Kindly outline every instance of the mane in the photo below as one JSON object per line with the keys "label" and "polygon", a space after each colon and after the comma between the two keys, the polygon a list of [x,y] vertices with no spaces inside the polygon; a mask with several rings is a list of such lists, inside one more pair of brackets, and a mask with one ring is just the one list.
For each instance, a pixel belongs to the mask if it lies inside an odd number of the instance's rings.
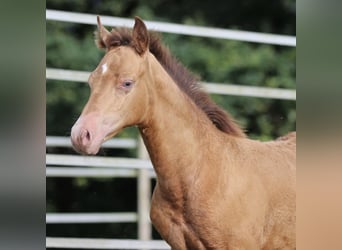
{"label": "mane", "polygon": [[[240,127],[228,113],[213,102],[208,93],[205,92],[199,82],[199,78],[189,71],[178,61],[171,54],[169,49],[163,45],[159,34],[155,32],[149,32],[149,49],[163,67],[183,92],[192,99],[195,104],[201,109],[219,130],[228,134],[240,137],[245,137],[245,134]],[[113,47],[122,46],[129,46],[135,48],[135,46],[133,42],[131,30],[126,28],[117,28],[112,30],[110,38],[105,42],[100,38],[98,30],[95,33],[95,42],[99,48],[105,48],[109,49]]]}

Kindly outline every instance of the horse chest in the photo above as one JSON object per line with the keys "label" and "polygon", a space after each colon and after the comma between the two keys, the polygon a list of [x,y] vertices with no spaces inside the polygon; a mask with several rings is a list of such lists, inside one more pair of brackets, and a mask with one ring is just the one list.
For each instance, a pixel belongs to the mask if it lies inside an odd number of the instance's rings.
{"label": "horse chest", "polygon": [[205,227],[205,218],[202,218],[202,221],[193,221],[194,217],[190,216],[191,212],[191,208],[188,209],[174,204],[162,198],[160,191],[157,186],[153,195],[151,207],[151,219],[153,224],[162,237],[171,245],[172,249],[178,250],[193,249],[199,250],[210,249],[223,249],[219,248],[212,247],[207,243],[212,241],[210,239],[209,242],[206,238],[207,235],[203,235],[201,231],[197,226]]}
{"label": "horse chest", "polygon": [[170,216],[170,214],[164,210],[160,210],[151,216],[152,221],[154,225],[163,238],[167,241],[174,250],[183,250],[190,249],[203,250],[207,249],[203,243],[200,238],[188,224],[184,222],[184,219],[176,215]]}

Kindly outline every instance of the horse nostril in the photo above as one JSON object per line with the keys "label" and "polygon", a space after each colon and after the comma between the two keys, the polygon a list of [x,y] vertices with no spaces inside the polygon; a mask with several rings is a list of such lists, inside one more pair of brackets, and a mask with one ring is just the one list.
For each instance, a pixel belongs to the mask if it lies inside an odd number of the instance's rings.
{"label": "horse nostril", "polygon": [[87,129],[86,131],[86,136],[85,136],[88,141],[90,141],[91,138],[90,133]]}
{"label": "horse nostril", "polygon": [[91,135],[89,131],[87,129],[83,129],[81,133],[79,138],[81,143],[81,145],[86,145],[90,143],[91,139]]}

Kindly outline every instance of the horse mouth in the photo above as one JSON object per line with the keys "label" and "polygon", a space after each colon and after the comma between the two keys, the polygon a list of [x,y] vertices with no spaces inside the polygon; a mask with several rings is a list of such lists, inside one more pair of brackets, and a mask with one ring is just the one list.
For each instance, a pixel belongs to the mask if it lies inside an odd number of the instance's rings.
{"label": "horse mouth", "polygon": [[76,151],[81,154],[86,155],[96,155],[99,151],[103,143],[108,140],[115,136],[119,131],[114,131],[107,134],[107,135],[103,137],[101,136],[96,136],[93,138],[92,139],[90,143],[86,145],[78,143],[76,140],[76,143],[73,139],[73,146]]}
{"label": "horse mouth", "polygon": [[81,142],[81,139],[72,137],[71,139],[73,147],[75,150],[77,152],[83,155],[95,155],[98,153],[102,143],[97,140],[93,140],[86,144]]}

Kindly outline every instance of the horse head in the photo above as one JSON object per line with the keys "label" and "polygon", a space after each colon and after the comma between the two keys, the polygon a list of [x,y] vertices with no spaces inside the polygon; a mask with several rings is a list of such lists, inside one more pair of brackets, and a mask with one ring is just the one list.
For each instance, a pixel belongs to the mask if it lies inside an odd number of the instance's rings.
{"label": "horse head", "polygon": [[144,23],[140,18],[136,17],[134,27],[131,35],[131,39],[126,39],[121,32],[119,33],[114,30],[110,32],[102,25],[99,17],[97,18],[98,28],[96,42],[99,48],[105,49],[106,53],[96,68],[91,74],[88,81],[90,89],[90,96],[80,116],[72,128],[71,133],[71,137],[72,143],[76,151],[83,154],[97,154],[102,143],[116,134],[125,127],[138,124],[141,122],[147,110],[148,95],[145,82],[148,81],[148,64],[146,59],[149,52],[149,35]]}

